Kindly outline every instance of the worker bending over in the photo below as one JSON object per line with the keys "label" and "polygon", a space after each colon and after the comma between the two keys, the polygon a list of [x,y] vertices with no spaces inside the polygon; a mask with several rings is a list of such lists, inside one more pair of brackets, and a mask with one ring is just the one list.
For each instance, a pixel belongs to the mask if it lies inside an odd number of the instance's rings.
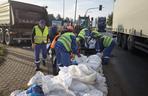
{"label": "worker bending over", "polygon": [[58,39],[55,45],[55,50],[56,54],[57,62],[56,62],[58,66],[63,67],[63,66],[67,66],[71,65],[71,61],[70,57],[71,51],[73,54],[77,54],[78,47],[76,41],[76,37],[74,33],[73,32],[73,27],[71,26],[67,26],[67,30],[65,30],[65,31]]}
{"label": "worker bending over", "polygon": [[103,52],[102,63],[104,64],[108,64],[111,54],[112,51],[115,45],[115,42],[112,37],[107,36],[103,35],[102,35],[98,32],[97,31],[93,31],[92,33],[92,37],[97,40],[98,46],[100,46],[96,49],[100,52]]}
{"label": "worker bending over", "polygon": [[98,48],[95,48],[99,46],[97,44],[99,43],[96,43],[96,39],[92,38],[91,34],[92,34],[93,31],[91,27],[87,28],[82,29],[78,35],[77,40],[77,42],[80,42],[81,48],[80,47],[81,51],[83,50],[84,52],[81,52],[84,54],[88,56],[91,55],[96,54],[97,51],[95,50]]}

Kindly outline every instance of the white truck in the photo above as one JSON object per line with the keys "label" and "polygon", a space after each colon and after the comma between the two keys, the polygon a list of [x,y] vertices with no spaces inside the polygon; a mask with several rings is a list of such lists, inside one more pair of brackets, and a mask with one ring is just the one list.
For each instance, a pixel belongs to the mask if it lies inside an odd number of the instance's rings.
{"label": "white truck", "polygon": [[114,32],[117,32],[117,41],[118,45],[125,49],[132,50],[136,48],[137,49],[139,49],[147,53],[148,53],[148,19],[148,1],[146,0],[114,0],[114,4],[113,19],[113,28],[112,28]]}

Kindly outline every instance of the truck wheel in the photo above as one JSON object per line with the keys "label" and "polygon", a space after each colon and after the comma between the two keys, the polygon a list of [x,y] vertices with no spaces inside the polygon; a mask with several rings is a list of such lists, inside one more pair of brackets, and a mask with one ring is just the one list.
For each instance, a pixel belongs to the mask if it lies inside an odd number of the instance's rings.
{"label": "truck wheel", "polygon": [[5,35],[5,43],[8,45],[12,45],[13,42],[12,37],[10,34],[8,29],[7,28]]}
{"label": "truck wheel", "polygon": [[129,34],[127,41],[127,47],[129,51],[133,51],[134,49],[134,36],[130,35]]}
{"label": "truck wheel", "polygon": [[0,28],[0,43],[4,43],[5,39],[4,38],[4,33],[2,28]]}
{"label": "truck wheel", "polygon": [[120,46],[121,46],[122,35],[118,33],[117,36],[117,45]]}
{"label": "truck wheel", "polygon": [[122,35],[122,38],[121,43],[122,41],[121,46],[121,47],[126,50],[127,48],[127,35]]}

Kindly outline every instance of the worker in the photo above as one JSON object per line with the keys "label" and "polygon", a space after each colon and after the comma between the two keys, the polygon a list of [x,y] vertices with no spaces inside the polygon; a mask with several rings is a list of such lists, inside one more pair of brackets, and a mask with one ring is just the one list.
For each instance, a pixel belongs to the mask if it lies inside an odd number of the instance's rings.
{"label": "worker", "polygon": [[[57,25],[52,25],[49,31],[49,36],[50,42],[52,42],[58,31],[58,29]],[[50,54],[49,51],[51,47],[51,46],[50,44],[47,48],[47,54],[49,55]]]}
{"label": "worker", "polygon": [[85,41],[86,37],[88,37],[90,33],[89,32],[88,28],[84,28],[81,30],[80,31],[76,39],[79,44],[80,42],[80,47],[83,48],[85,47]]}
{"label": "worker", "polygon": [[50,42],[52,42],[54,38],[58,31],[58,27],[56,25],[52,25],[52,27],[50,29],[49,34],[50,38]]}
{"label": "worker", "polygon": [[105,64],[103,65],[108,64],[110,57],[112,51],[115,45],[115,40],[114,42],[113,38],[108,36],[102,35],[98,32],[97,31],[93,31],[92,33],[92,37],[97,40],[98,45],[97,50],[99,52],[103,52],[102,60],[102,64]]}
{"label": "worker", "polygon": [[70,55],[72,51],[73,54],[77,54],[78,48],[76,41],[76,37],[73,32],[73,27],[71,26],[67,26],[67,30],[65,30],[65,31],[58,39],[55,45],[56,58],[57,62],[56,61],[57,66],[61,67],[66,66],[72,65],[71,64]]}
{"label": "worker", "polygon": [[78,40],[81,46],[80,50],[81,48],[81,53],[87,55],[87,56],[91,55],[96,54],[96,48],[94,47],[98,46],[95,44],[97,44],[95,39],[91,37],[92,29],[92,28],[90,27],[82,29],[78,35],[77,40],[78,43]]}
{"label": "worker", "polygon": [[46,21],[43,19],[42,18],[39,22],[39,24],[34,26],[33,28],[32,37],[32,48],[34,49],[35,57],[36,71],[39,71],[40,69],[40,60],[39,55],[40,57],[40,52],[42,52],[42,62],[45,67],[46,64],[45,59],[46,61],[47,53],[46,44],[48,43],[49,33],[49,29],[46,25]]}

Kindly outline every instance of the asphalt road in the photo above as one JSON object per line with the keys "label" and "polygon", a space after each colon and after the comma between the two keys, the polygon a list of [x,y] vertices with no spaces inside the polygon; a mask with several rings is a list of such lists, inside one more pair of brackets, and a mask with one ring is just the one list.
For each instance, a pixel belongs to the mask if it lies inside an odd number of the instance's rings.
{"label": "asphalt road", "polygon": [[109,88],[109,92],[108,96],[148,96],[148,54],[145,54],[137,50],[135,53],[132,53],[128,51],[126,51],[118,47],[116,47],[113,51],[110,63],[109,65],[104,65],[103,67],[106,78],[107,76],[107,81]]}

